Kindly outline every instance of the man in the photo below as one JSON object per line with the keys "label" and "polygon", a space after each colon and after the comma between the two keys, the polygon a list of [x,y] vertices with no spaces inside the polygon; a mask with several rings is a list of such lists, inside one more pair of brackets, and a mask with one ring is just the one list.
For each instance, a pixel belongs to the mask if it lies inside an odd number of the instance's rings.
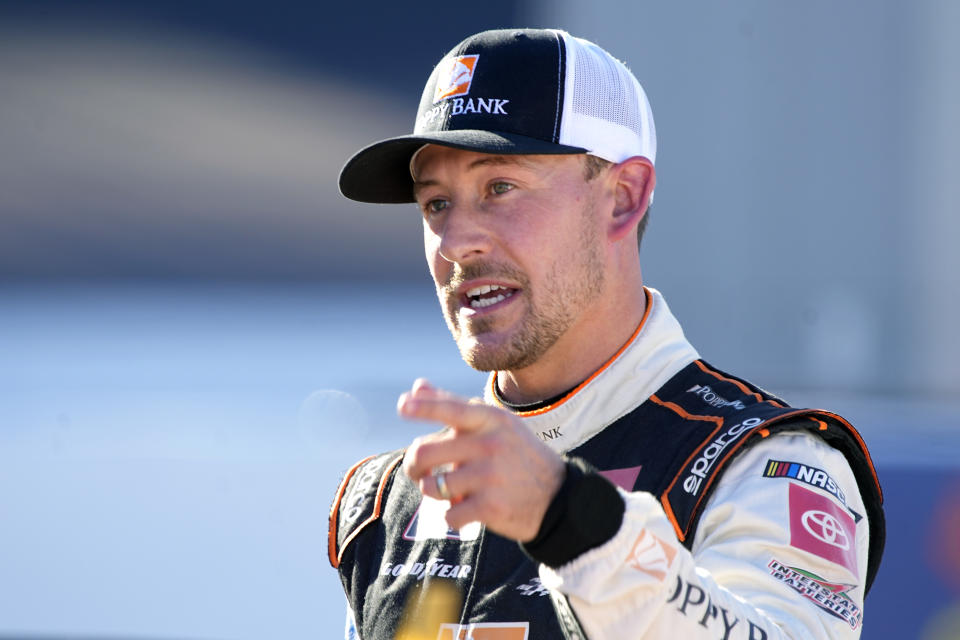
{"label": "man", "polygon": [[492,373],[482,402],[464,400],[420,379],[398,401],[400,416],[446,427],[404,450],[362,460],[344,476],[331,513],[329,549],[332,564],[339,570],[349,602],[348,632],[366,640],[389,638],[433,614],[430,594],[445,584],[457,596],[422,637],[456,640],[560,638],[854,638],[861,632],[863,600],[878,567],[884,534],[880,489],[866,449],[853,427],[832,413],[790,408],[779,399],[700,360],[657,291],[643,286],[638,246],[654,190],[656,142],[652,115],[643,90],[628,69],[594,44],[554,30],[505,30],[480,33],[461,42],[436,66],[423,92],[414,134],[379,142],[359,152],[345,166],[339,182],[345,196],[365,202],[416,202],[422,212],[426,257],[447,323],[467,364]]}

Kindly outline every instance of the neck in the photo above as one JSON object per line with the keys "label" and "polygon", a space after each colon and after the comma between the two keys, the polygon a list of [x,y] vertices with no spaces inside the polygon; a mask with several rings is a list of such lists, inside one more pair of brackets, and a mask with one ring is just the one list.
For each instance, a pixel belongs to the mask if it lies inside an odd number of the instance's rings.
{"label": "neck", "polygon": [[522,369],[497,372],[497,384],[502,397],[512,403],[527,404],[553,397],[580,384],[602,368],[617,355],[632,337],[643,319],[647,308],[647,296],[640,283],[640,295],[633,294],[615,297],[607,313],[590,314],[558,340],[541,358],[531,365]]}

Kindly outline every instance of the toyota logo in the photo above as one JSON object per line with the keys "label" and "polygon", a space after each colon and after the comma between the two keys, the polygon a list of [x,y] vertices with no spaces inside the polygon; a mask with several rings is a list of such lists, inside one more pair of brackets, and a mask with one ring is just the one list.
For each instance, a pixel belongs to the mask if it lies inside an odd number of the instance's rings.
{"label": "toyota logo", "polygon": [[850,547],[849,537],[838,520],[830,514],[819,510],[809,510],[804,513],[801,520],[803,526],[812,536],[825,543],[847,551]]}

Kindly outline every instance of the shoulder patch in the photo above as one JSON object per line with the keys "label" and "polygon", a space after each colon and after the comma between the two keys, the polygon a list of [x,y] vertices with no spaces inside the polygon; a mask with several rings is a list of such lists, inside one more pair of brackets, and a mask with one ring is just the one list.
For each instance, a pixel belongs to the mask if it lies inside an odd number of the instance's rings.
{"label": "shoulder patch", "polygon": [[783,461],[768,459],[762,475],[767,478],[788,478],[818,488],[833,496],[850,512],[856,522],[859,523],[863,516],[851,508],[847,503],[846,497],[839,485],[826,471],[803,463],[791,461]]}
{"label": "shoulder patch", "polygon": [[768,564],[770,575],[788,586],[816,606],[847,623],[854,631],[862,624],[862,609],[856,603],[849,593],[856,585],[828,581],[814,573],[795,567],[787,565],[773,558]]}
{"label": "shoulder patch", "polygon": [[765,438],[789,425],[793,428],[804,428],[790,419],[814,413],[809,410],[786,409],[768,404],[756,404],[741,419],[724,421],[691,453],[661,497],[661,503],[674,525],[678,537],[683,543],[692,533],[692,529],[701,509],[726,463],[749,441],[755,438]]}
{"label": "shoulder patch", "polygon": [[328,533],[328,552],[331,565],[335,568],[339,566],[343,551],[352,539],[367,525],[380,517],[384,491],[396,467],[402,459],[402,452],[396,451],[366,458],[357,463],[347,471],[338,489],[330,514]]}

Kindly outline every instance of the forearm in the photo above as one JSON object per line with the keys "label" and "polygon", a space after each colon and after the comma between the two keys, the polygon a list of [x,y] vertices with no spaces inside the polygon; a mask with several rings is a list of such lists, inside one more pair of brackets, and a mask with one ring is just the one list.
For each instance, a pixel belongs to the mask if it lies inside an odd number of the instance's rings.
{"label": "forearm", "polygon": [[622,527],[612,539],[560,568],[541,567],[541,579],[546,587],[559,590],[567,596],[587,635],[590,639],[635,637],[650,638],[736,638],[772,640],[785,637],[765,614],[728,590],[719,586],[707,572],[698,569],[690,552],[677,543],[671,526],[655,498],[647,493],[625,494],[626,508]]}

